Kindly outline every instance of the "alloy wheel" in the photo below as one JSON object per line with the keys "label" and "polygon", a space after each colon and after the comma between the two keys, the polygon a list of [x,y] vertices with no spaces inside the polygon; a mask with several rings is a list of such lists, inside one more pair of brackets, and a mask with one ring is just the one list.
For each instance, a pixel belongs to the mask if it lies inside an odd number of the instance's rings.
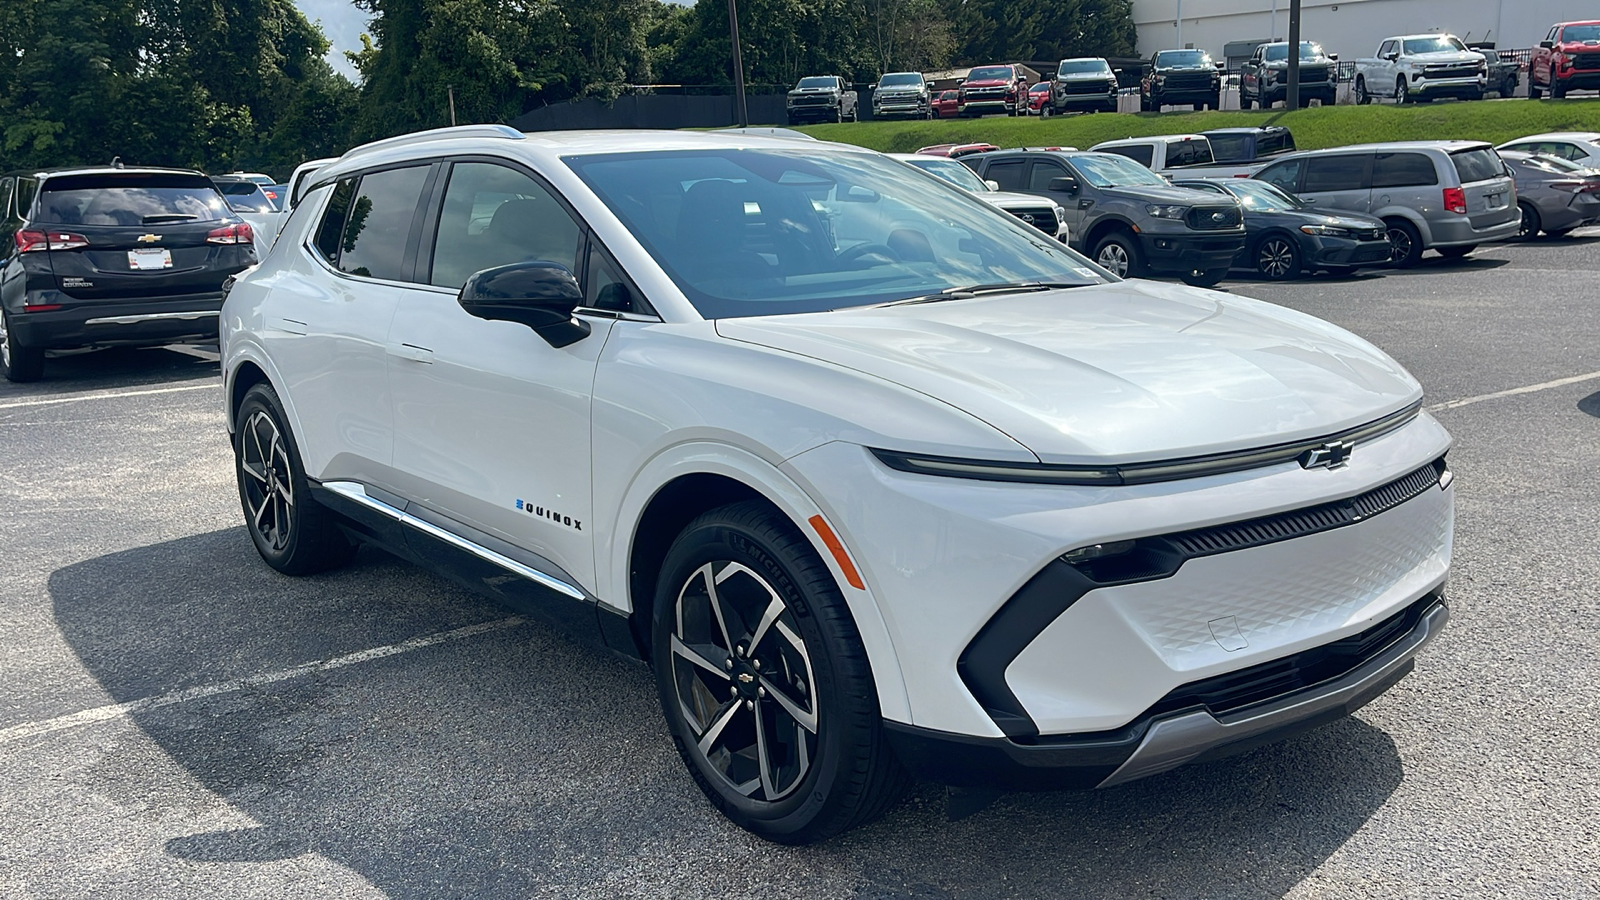
{"label": "alloy wheel", "polygon": [[256,411],[245,423],[241,443],[240,469],[245,474],[244,491],[250,525],[274,552],[280,552],[288,546],[291,537],[292,517],[295,500],[290,471],[290,462],[281,433],[272,418],[265,411]]}
{"label": "alloy wheel", "polygon": [[775,802],[793,793],[803,782],[817,756],[819,718],[816,681],[810,654],[786,601],[763,576],[737,561],[717,560],[695,569],[678,592],[670,641],[672,681],[680,714],[694,737],[694,753],[735,792],[753,800]]}
{"label": "alloy wheel", "polygon": [[1413,244],[1410,234],[1404,229],[1392,227],[1388,231],[1388,235],[1391,245],[1391,262],[1397,264],[1401,263],[1410,258],[1413,248]]}
{"label": "alloy wheel", "polygon": [[1128,256],[1124,248],[1115,243],[1109,243],[1099,249],[1096,259],[1097,264],[1111,272],[1120,278],[1127,277],[1130,263]]}
{"label": "alloy wheel", "polygon": [[8,326],[4,316],[0,314],[0,365],[9,371],[12,361],[12,351]]}
{"label": "alloy wheel", "polygon": [[1257,268],[1266,277],[1277,280],[1287,277],[1294,263],[1294,252],[1287,242],[1281,239],[1272,239],[1263,243],[1258,251]]}

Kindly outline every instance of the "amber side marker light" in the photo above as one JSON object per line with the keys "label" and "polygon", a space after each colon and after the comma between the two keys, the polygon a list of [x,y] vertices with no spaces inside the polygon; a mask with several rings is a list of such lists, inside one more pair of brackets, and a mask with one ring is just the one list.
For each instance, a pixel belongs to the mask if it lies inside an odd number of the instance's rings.
{"label": "amber side marker light", "polygon": [[859,590],[866,590],[859,573],[836,535],[821,515],[814,515],[808,521],[832,554],[850,585]]}

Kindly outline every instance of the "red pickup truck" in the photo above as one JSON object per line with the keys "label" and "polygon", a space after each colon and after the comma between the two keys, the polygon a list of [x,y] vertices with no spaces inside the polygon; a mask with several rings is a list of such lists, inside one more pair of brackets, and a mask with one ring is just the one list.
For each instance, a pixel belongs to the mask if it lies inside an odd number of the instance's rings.
{"label": "red pickup truck", "polygon": [[960,84],[958,106],[960,116],[981,115],[987,112],[1003,112],[1011,116],[1025,114],[1027,81],[1018,66],[1007,64],[975,67],[970,70],[966,79]]}
{"label": "red pickup truck", "polygon": [[1545,90],[1552,99],[1562,99],[1570,90],[1600,90],[1600,21],[1558,23],[1552,26],[1546,38],[1532,52],[1529,63],[1529,97],[1539,99]]}

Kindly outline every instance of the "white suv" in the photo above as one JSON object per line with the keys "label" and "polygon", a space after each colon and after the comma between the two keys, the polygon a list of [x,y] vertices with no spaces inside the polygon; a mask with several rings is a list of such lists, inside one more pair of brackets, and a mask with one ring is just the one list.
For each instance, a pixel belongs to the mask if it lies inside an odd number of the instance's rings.
{"label": "white suv", "polygon": [[880,814],[915,774],[959,784],[1109,786],[1261,742],[1345,714],[1395,683],[1442,624],[1454,509],[1445,430],[1420,407],[1420,386],[1389,356],[1334,326],[1263,302],[1182,287],[1111,278],[1056,241],[967,193],[860,148],[747,134],[566,132],[526,136],[495,125],[399,137],[360,148],[321,169],[266,260],[231,286],[221,325],[228,416],[248,530],[265,561],[286,574],[309,573],[348,561],[355,543],[372,543],[653,665],[670,730],[697,784],[730,819],[773,841],[814,841]]}

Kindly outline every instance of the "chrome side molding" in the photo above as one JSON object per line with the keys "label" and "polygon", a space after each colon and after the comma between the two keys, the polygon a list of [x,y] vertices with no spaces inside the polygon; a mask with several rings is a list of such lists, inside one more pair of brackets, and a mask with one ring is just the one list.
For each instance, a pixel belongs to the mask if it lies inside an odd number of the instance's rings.
{"label": "chrome side molding", "polygon": [[133,324],[146,321],[165,320],[197,320],[205,318],[216,318],[219,314],[217,310],[205,311],[163,312],[158,313],[136,314],[91,318],[85,321],[85,325],[110,324]]}
{"label": "chrome side molding", "polygon": [[362,484],[355,482],[330,481],[321,483],[321,487],[345,499],[367,508],[543,586],[579,601],[588,601],[587,597],[581,589],[558,578],[466,539],[446,529],[424,520],[369,495]]}

